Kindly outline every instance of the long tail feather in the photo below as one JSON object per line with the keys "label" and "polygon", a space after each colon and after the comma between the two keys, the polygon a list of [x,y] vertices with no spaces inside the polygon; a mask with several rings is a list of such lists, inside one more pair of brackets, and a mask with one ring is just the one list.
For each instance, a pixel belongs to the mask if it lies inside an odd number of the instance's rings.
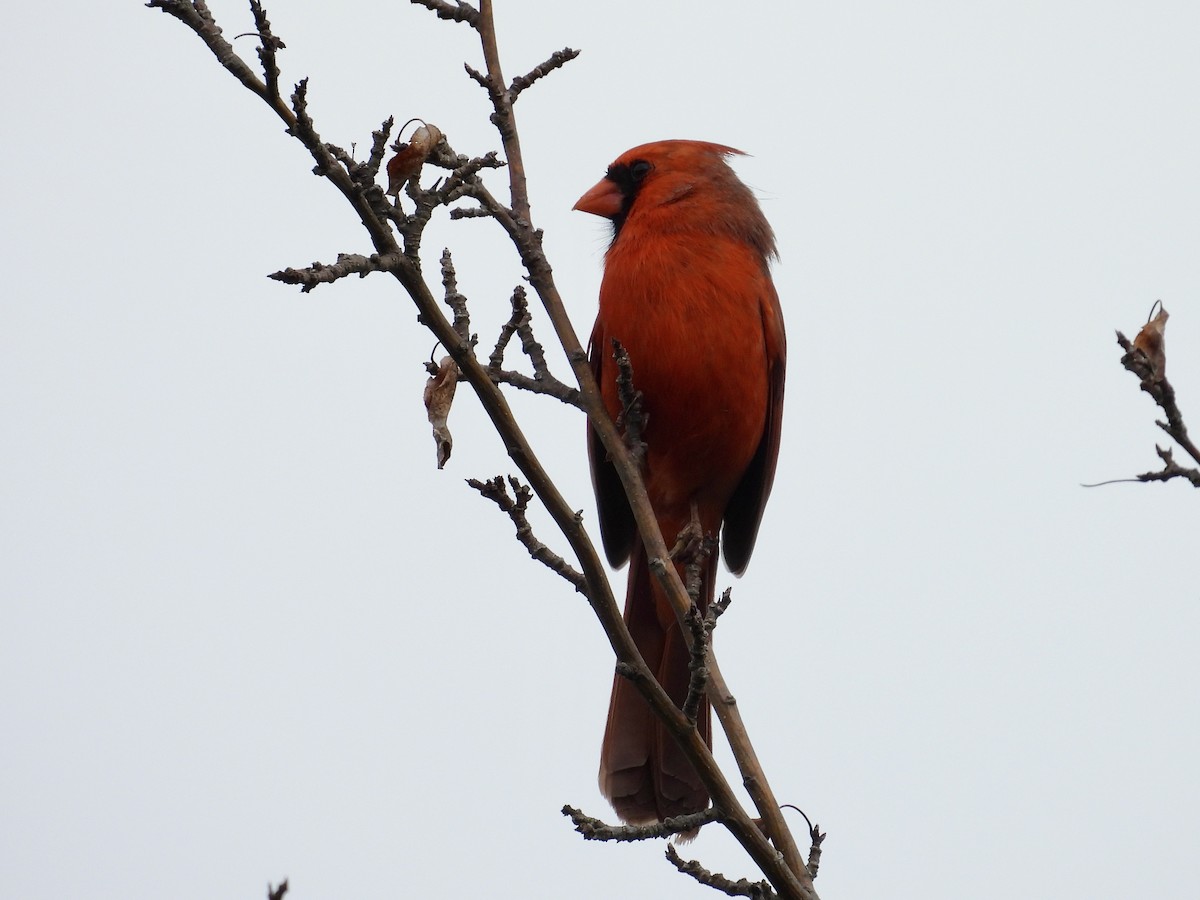
{"label": "long tail feather", "polygon": [[[617,675],[614,681],[602,750],[599,777],[600,789],[622,820],[631,823],[644,823],[703,810],[709,803],[709,794],[672,736],[653,715],[648,704],[629,680]],[[673,702],[681,708],[685,701],[690,677],[688,647],[673,612],[649,570],[646,554],[639,542],[631,558],[624,618],[642,655]],[[700,609],[706,609],[713,596],[717,556],[713,553],[703,566]],[[696,724],[707,745],[711,746],[710,704],[702,700]]]}

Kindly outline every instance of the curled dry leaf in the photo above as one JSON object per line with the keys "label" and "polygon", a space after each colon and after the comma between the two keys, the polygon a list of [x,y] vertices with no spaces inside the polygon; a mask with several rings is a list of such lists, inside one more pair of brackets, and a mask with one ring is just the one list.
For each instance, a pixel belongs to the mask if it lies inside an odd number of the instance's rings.
{"label": "curled dry leaf", "polygon": [[1151,311],[1152,315],[1132,342],[1134,347],[1143,351],[1149,360],[1153,373],[1153,380],[1157,382],[1163,380],[1165,376],[1165,324],[1170,316],[1159,300],[1155,305],[1159,310],[1157,315],[1153,315],[1154,307]]}
{"label": "curled dry leaf", "polygon": [[388,194],[393,196],[397,195],[410,178],[418,176],[423,164],[442,137],[442,132],[436,127],[418,119],[413,121],[421,121],[421,125],[415,130],[409,142],[395,144],[394,149],[398,152],[388,162],[386,168],[388,176]]}
{"label": "curled dry leaf", "polygon": [[452,439],[448,426],[448,417],[457,385],[458,369],[452,358],[446,355],[439,363],[436,373],[427,380],[424,390],[424,401],[436,444],[438,469],[442,469],[452,453]]}

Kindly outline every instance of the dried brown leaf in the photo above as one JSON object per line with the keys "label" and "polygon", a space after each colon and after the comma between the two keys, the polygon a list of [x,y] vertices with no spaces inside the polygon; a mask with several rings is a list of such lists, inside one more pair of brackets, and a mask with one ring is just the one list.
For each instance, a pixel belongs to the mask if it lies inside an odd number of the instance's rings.
{"label": "dried brown leaf", "polygon": [[393,148],[398,152],[388,162],[386,168],[388,176],[388,194],[396,196],[410,179],[419,175],[423,164],[442,137],[441,131],[435,126],[422,122],[407,143],[397,143]]}
{"label": "dried brown leaf", "polygon": [[1154,381],[1162,381],[1165,376],[1165,325],[1170,316],[1159,300],[1155,305],[1159,310],[1157,315],[1153,315],[1154,307],[1151,311],[1152,315],[1132,342],[1134,347],[1145,353],[1152,368]]}
{"label": "dried brown leaf", "polygon": [[448,428],[448,419],[458,380],[458,368],[451,357],[445,356],[439,363],[437,372],[427,380],[424,390],[424,399],[437,450],[437,468],[441,470],[450,457],[452,450],[452,437]]}

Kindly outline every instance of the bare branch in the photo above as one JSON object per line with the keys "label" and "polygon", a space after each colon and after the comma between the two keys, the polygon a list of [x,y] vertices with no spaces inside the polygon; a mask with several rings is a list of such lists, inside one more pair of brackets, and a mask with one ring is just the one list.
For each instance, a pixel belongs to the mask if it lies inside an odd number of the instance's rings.
{"label": "bare branch", "polygon": [[517,530],[516,537],[532,557],[572,584],[579,593],[588,594],[588,583],[585,577],[536,538],[526,516],[528,505],[533,496],[531,489],[510,475],[508,480],[513,490],[513,496],[509,496],[503,477],[497,476],[485,482],[468,478],[467,483],[484,497],[491,500],[510,517]]}
{"label": "bare branch", "polygon": [[230,43],[223,36],[204,0],[148,0],[147,7],[156,8],[178,19],[194,31],[204,42],[217,58],[221,65],[229,71],[247,88],[270,103],[272,99],[266,85],[237,54]]}
{"label": "bare branch", "polygon": [[531,227],[527,183],[521,146],[512,105],[512,95],[503,89],[505,80],[502,73],[492,10],[492,0],[480,0],[480,15],[476,27],[479,33],[486,66],[486,85],[492,98],[494,111],[491,120],[501,137],[505,157],[509,165],[510,196],[512,215],[516,222],[526,228]]}
{"label": "bare branch", "polygon": [[445,303],[452,311],[454,315],[452,326],[457,334],[465,341],[474,343],[470,331],[470,321],[466,297],[457,291],[456,274],[450,250],[446,247],[441,254],[441,266],[442,282],[445,292]]}
{"label": "bare branch", "polygon": [[622,430],[625,445],[639,468],[643,465],[647,447],[642,438],[642,431],[646,424],[642,393],[634,388],[632,365],[627,351],[615,337],[612,341],[613,356],[618,368],[617,388],[622,410],[615,425]]}
{"label": "bare branch", "polygon": [[705,628],[710,633],[715,629],[717,621],[727,610],[731,603],[731,588],[726,588],[721,597],[708,607],[705,613]]}
{"label": "bare branch", "polygon": [[479,11],[463,0],[459,0],[455,3],[445,2],[445,0],[410,0],[415,5],[422,6],[434,12],[441,19],[459,22],[465,22],[474,28],[478,28],[479,16]]}
{"label": "bare branch", "polygon": [[492,379],[495,384],[507,384],[513,387],[530,393],[546,395],[567,404],[580,408],[579,395],[578,390],[555,380],[548,382],[539,380],[519,372],[508,370],[496,370],[488,369]]}
{"label": "bare branch", "polygon": [[701,812],[683,816],[669,817],[660,822],[643,825],[632,825],[628,826],[610,825],[598,819],[586,815],[576,808],[567,805],[562,808],[563,815],[570,818],[577,832],[587,840],[629,842],[666,838],[695,831],[707,824],[720,820],[720,812],[712,807]]}
{"label": "bare branch", "polygon": [[823,842],[827,834],[820,831],[819,825],[814,824],[803,810],[793,804],[783,804],[781,808],[790,808],[800,813],[808,827],[811,844],[807,867],[811,876],[814,880],[818,873]]}
{"label": "bare branch", "polygon": [[554,52],[549,59],[540,64],[525,75],[514,78],[509,89],[510,100],[515,101],[520,93],[551,72],[563,66],[571,60],[579,56],[581,51],[567,47],[560,51]]}
{"label": "bare branch", "polygon": [[468,208],[461,207],[449,210],[449,215],[452,220],[475,218],[493,218],[494,214],[490,211],[482,207],[472,207]]}
{"label": "bare branch", "polygon": [[289,268],[272,273],[267,277],[287,284],[300,285],[302,292],[309,292],[319,285],[332,283],[342,278],[355,274],[362,278],[373,272],[393,272],[402,261],[400,254],[377,254],[365,255],[339,253],[336,264],[326,264],[318,261],[303,269]]}
{"label": "bare branch", "polygon": [[488,78],[473,67],[464,63],[464,68],[469,77],[489,92],[490,96],[495,99],[496,92],[493,85],[489,82]]}
{"label": "bare branch", "polygon": [[689,722],[696,723],[698,717],[701,701],[705,694],[708,675],[706,663],[709,646],[709,633],[705,626],[705,618],[694,604],[689,611],[687,622],[693,638],[690,649],[689,669],[690,675],[687,692],[682,710]]}
{"label": "bare branch", "polygon": [[516,332],[519,325],[529,319],[529,312],[524,289],[518,286],[514,291],[510,299],[512,310],[509,320],[502,326],[496,343],[488,361],[489,370],[500,370],[503,364],[505,351],[512,337]]}
{"label": "bare branch", "polygon": [[276,58],[276,51],[285,48],[285,44],[273,35],[270,24],[260,0],[251,0],[250,6],[261,42],[257,52],[264,72],[266,90],[269,96],[278,97],[280,72]]}
{"label": "bare branch", "polygon": [[[531,316],[527,314],[517,322],[517,332],[521,339],[521,348],[532,364],[536,379],[548,381],[554,380],[547,363],[543,346],[535,338],[531,323]],[[514,290],[514,303],[518,302],[525,305],[525,292],[523,287],[519,286]]]}
{"label": "bare branch", "polygon": [[698,861],[692,860],[685,861],[678,854],[673,845],[667,845],[666,858],[682,873],[690,876],[700,883],[721,891],[729,896],[754,898],[754,900],[773,900],[778,896],[772,889],[769,883],[764,881],[751,882],[744,878],[734,882],[720,874],[711,872],[703,867]]}
{"label": "bare branch", "polygon": [[[1165,481],[1178,477],[1183,478],[1188,481],[1195,487],[1200,488],[1200,470],[1193,468],[1186,468],[1179,465],[1173,460],[1172,450],[1156,445],[1156,452],[1164,463],[1164,468],[1157,472],[1149,472],[1138,475],[1136,480],[1140,482]],[[1164,425],[1160,422],[1156,424]]]}
{"label": "bare branch", "polygon": [[378,175],[387,147],[387,142],[394,124],[394,118],[390,116],[381,124],[380,128],[372,133],[372,146],[366,163],[362,165],[358,174],[366,181],[373,184]]}
{"label": "bare branch", "polygon": [[[547,394],[572,405],[579,407],[579,391],[561,382],[550,373],[541,344],[534,339],[525,288],[518,285],[511,296],[510,301],[513,311],[509,319],[502,327],[495,346],[489,358],[488,370],[496,383],[506,383],[518,388],[535,393]],[[522,349],[532,362],[535,374],[533,378],[518,372],[503,370],[504,353],[514,334],[520,334],[522,341]]]}
{"label": "bare branch", "polygon": [[811,842],[809,856],[807,865],[810,875],[814,880],[818,875],[820,862],[822,851],[822,845],[826,834],[819,831],[819,826],[815,825],[810,825],[810,838]]}
{"label": "bare branch", "polygon": [[288,891],[289,887],[288,881],[286,878],[277,886],[272,886],[268,883],[268,900],[283,900]]}

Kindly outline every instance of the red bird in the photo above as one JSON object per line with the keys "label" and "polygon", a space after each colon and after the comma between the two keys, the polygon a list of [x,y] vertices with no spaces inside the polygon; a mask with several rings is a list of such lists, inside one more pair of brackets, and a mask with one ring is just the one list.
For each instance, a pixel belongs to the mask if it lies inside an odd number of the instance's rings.
{"label": "red bird", "polygon": [[[725,562],[739,576],[747,566],[773,480],[778,456],[784,389],[786,342],[781,309],[768,267],[776,252],[774,235],[751,191],[737,177],[725,159],[741,151],[707,142],[673,140],[641,145],[621,155],[573,208],[610,219],[615,233],[606,255],[597,317],[590,340],[590,360],[610,415],[616,420],[620,410],[611,342],[616,338],[629,351],[635,387],[644,394],[645,485],[667,546],[697,522],[704,535],[721,535]],[[642,823],[705,809],[710,799],[697,774],[630,681],[619,676],[614,681],[599,771],[600,788],[624,822]],[[612,566],[631,560],[624,617],[645,660],[673,701],[681,707],[687,695],[689,651],[671,606],[649,570],[646,554],[620,482],[594,431],[589,428],[589,453],[604,548]],[[716,572],[715,553],[702,566],[701,608],[712,601]],[[704,701],[697,727],[711,747],[710,709]]]}

